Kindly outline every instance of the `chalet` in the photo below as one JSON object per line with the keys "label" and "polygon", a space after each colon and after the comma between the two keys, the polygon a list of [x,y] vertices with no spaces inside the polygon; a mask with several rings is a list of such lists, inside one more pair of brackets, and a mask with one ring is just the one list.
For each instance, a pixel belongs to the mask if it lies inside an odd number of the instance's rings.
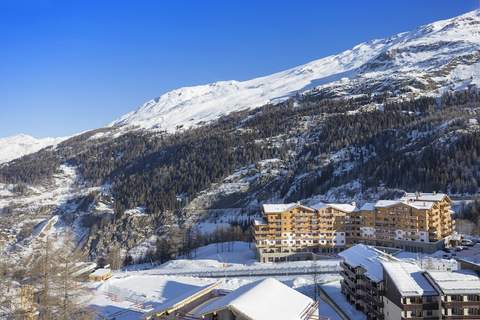
{"label": "chalet", "polygon": [[233,319],[242,320],[301,320],[318,319],[317,310],[318,306],[312,299],[272,278],[261,280],[248,284],[237,289],[218,299],[213,300],[201,306],[190,313],[194,318],[210,320],[229,320]]}
{"label": "chalet", "polygon": [[99,268],[89,275],[89,280],[94,281],[105,281],[112,277],[112,272],[110,268]]}

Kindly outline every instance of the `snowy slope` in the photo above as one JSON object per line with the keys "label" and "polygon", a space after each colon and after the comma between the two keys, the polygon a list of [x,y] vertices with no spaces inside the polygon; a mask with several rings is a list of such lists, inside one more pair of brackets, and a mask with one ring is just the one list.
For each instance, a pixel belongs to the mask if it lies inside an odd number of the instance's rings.
{"label": "snowy slope", "polygon": [[64,138],[47,138],[37,139],[31,136],[23,134],[17,135],[5,138],[0,138],[0,164],[16,159],[29,154],[34,153],[46,147],[55,145],[66,139]]}
{"label": "snowy slope", "polygon": [[255,108],[270,102],[278,101],[293,94],[314,89],[329,96],[338,96],[364,94],[388,91],[394,95],[417,94],[437,94],[447,89],[458,89],[480,84],[480,10],[475,10],[464,15],[423,26],[409,32],[400,33],[390,38],[365,42],[339,54],[330,56],[275,74],[246,81],[222,81],[200,86],[186,87],[171,91],[156,99],[147,102],[138,109],[113,122],[111,126],[136,127],[172,131],[180,127],[186,128],[210,121],[228,113],[248,108]]}

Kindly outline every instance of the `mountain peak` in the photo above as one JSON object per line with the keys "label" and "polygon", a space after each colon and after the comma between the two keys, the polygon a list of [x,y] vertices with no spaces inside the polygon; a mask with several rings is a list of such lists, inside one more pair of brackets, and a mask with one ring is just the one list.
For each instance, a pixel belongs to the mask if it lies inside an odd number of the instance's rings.
{"label": "mountain peak", "polygon": [[280,101],[299,92],[304,92],[314,89],[332,97],[336,97],[388,92],[393,96],[405,94],[439,94],[446,90],[456,90],[471,85],[479,85],[480,37],[479,30],[480,10],[475,10],[462,15],[422,26],[410,32],[404,32],[385,39],[377,39],[362,43],[341,53],[313,61],[303,65],[270,75],[244,81],[220,81],[209,84],[176,89],[166,93],[156,99],[149,101],[136,110],[111,123],[111,126],[128,128],[135,127],[146,129],[165,130],[171,132],[181,127],[187,128],[211,121],[229,113]]}

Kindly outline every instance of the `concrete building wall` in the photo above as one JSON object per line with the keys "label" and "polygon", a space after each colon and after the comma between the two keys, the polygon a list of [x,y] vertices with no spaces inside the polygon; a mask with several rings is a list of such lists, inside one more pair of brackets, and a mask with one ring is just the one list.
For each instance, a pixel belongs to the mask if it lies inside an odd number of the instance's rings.
{"label": "concrete building wall", "polygon": [[384,319],[393,320],[401,320],[402,318],[402,310],[395,304],[386,297],[383,297],[383,301],[384,305],[383,309],[384,311]]}

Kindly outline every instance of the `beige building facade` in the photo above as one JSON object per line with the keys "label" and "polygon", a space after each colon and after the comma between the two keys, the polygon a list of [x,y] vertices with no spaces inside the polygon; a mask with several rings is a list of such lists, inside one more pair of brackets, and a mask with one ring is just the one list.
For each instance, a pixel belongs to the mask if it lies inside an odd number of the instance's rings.
{"label": "beige building facade", "polygon": [[256,219],[254,226],[254,235],[259,260],[263,262],[269,262],[304,259],[313,254],[327,254],[336,253],[354,244],[361,243],[377,246],[396,248],[416,252],[432,252],[444,248],[444,241],[454,232],[454,223],[452,219],[451,200],[446,194],[436,193],[408,193],[398,200],[380,200],[375,203],[368,203],[359,208],[352,204],[328,204],[322,203],[312,206],[305,206],[298,203],[282,204],[263,204],[262,219]]}

